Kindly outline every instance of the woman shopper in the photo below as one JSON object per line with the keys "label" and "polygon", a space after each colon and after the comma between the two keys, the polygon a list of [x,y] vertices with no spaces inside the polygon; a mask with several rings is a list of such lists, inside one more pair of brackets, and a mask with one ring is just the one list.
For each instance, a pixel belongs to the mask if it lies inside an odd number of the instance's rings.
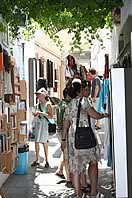
{"label": "woman shopper", "polygon": [[77,115],[79,103],[81,103],[79,126],[83,127],[84,126],[85,127],[86,125],[89,126],[88,121],[88,115],[93,118],[96,119],[101,119],[107,117],[108,117],[108,115],[99,113],[93,108],[87,98],[83,97],[80,97],[81,95],[82,88],[80,83],[79,82],[75,82],[75,83],[71,85],[71,88],[69,92],[69,96],[73,98],[69,103],[65,111],[65,117],[63,125],[63,132],[61,146],[61,147],[63,151],[66,147],[66,138],[68,134],[69,152],[69,165],[70,173],[72,176],[72,180],[75,190],[76,198],[81,198],[81,186],[80,182],[81,178],[81,173],[85,171],[86,169],[87,164],[91,164],[89,171],[89,175],[91,187],[91,191],[90,196],[91,198],[100,197],[100,196],[97,189],[98,173],[97,165],[98,159],[97,160],[96,146],[90,149],[76,149],[75,146],[75,137],[76,127]]}
{"label": "woman shopper", "polygon": [[[86,97],[92,105],[92,101],[90,97],[91,86],[91,82],[88,80],[83,80],[82,83],[82,97]],[[84,173],[82,173],[81,176],[81,190],[85,193],[87,194],[88,193],[91,191],[91,185],[88,183],[87,182],[86,172]],[[96,154],[97,152],[98,161],[102,160],[101,159],[101,157],[100,153],[101,153],[99,144],[98,143],[97,132],[96,134],[95,127],[95,119],[91,118],[90,120],[91,122],[91,126],[96,138],[97,142],[97,150]],[[91,168],[91,163],[89,163],[88,170],[88,176]],[[95,169],[97,169],[96,171],[98,171],[98,165],[98,163],[96,167],[95,165]]]}
{"label": "woman shopper", "polygon": [[35,166],[39,165],[40,161],[39,151],[40,151],[39,143],[42,143],[43,145],[45,157],[46,164],[45,162],[45,168],[47,168],[49,167],[48,156],[48,122],[49,124],[48,119],[52,119],[53,117],[52,106],[48,99],[48,93],[46,89],[45,88],[41,88],[35,93],[39,102],[36,107],[36,109],[33,113],[34,118],[35,116],[36,123],[34,127],[35,133],[35,143],[36,159],[31,165],[31,166]]}
{"label": "woman shopper", "polygon": [[[85,169],[83,173],[81,173],[81,191],[87,194],[90,193],[91,189],[91,185],[88,183],[87,182],[87,174]],[[88,80],[83,80],[82,83],[82,90],[81,95],[82,97],[86,97],[91,102],[90,98],[89,97],[91,89],[91,82]],[[93,129],[93,124],[92,124],[93,122],[91,123],[93,131],[95,130],[95,122],[94,120],[94,127]],[[89,163],[89,169],[87,170],[90,170],[90,165]],[[92,122],[94,119],[91,119]]]}
{"label": "woman shopper", "polygon": [[[71,99],[68,95],[68,88],[66,87],[63,91],[63,95],[64,99],[62,99],[59,103],[56,108],[57,127],[57,136],[60,142],[61,142],[62,136],[62,132],[64,116],[65,108],[66,110],[67,105]],[[66,147],[62,153],[61,157],[60,158],[60,163],[57,170],[55,174],[60,177],[60,178],[65,179],[65,176],[66,176],[66,186],[71,186],[70,176],[69,174],[68,157],[68,148]],[[63,170],[64,168],[65,170],[66,175],[65,175],[64,177]]]}

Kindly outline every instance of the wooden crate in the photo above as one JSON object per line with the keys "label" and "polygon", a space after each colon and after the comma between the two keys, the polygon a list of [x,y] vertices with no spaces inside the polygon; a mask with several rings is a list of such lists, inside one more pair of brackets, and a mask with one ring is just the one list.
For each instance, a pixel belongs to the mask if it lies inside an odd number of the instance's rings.
{"label": "wooden crate", "polygon": [[27,95],[26,82],[25,80],[20,80],[20,94],[21,100],[26,100],[27,99]]}
{"label": "wooden crate", "polygon": [[17,143],[13,143],[11,146],[12,154],[12,171],[14,172],[17,166],[18,160],[18,148]]}
{"label": "wooden crate", "polygon": [[2,131],[7,131],[7,115],[4,114],[0,116],[1,128]]}
{"label": "wooden crate", "polygon": [[21,134],[19,134],[19,136],[18,140],[19,144],[23,144],[22,145],[27,141],[27,135]]}
{"label": "wooden crate", "polygon": [[5,168],[6,160],[6,151],[1,153],[0,154],[0,171],[3,172],[4,171],[6,167]]}
{"label": "wooden crate", "polygon": [[9,174],[13,173],[12,172],[12,151],[11,150],[6,153],[5,166],[6,167],[4,171],[4,173]]}
{"label": "wooden crate", "polygon": [[0,81],[0,99],[3,99],[4,97],[4,82],[2,81]]}
{"label": "wooden crate", "polygon": [[21,121],[25,121],[27,117],[27,115],[26,117],[27,111],[25,110],[18,110],[17,115],[18,120],[21,122]]}
{"label": "wooden crate", "polygon": [[17,142],[18,140],[18,131],[17,127],[13,128],[11,130],[11,144]]}

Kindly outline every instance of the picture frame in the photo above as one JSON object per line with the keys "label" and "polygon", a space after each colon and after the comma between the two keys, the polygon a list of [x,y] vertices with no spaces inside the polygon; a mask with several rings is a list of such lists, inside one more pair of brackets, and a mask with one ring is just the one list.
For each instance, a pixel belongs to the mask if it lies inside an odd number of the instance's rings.
{"label": "picture frame", "polygon": [[26,101],[24,100],[20,100],[22,101],[18,102],[18,109],[21,110],[26,110],[27,109],[26,105]]}
{"label": "picture frame", "polygon": [[25,121],[21,121],[20,126],[20,134],[23,135],[27,135],[27,122]]}
{"label": "picture frame", "polygon": [[0,117],[2,114],[2,100],[0,98]]}
{"label": "picture frame", "polygon": [[3,99],[4,97],[4,82],[2,81],[0,81],[0,99]]}
{"label": "picture frame", "polygon": [[6,22],[4,21],[2,23],[4,32],[3,30],[2,34],[2,40],[3,46],[4,44],[7,48],[9,43],[8,32],[8,26]]}

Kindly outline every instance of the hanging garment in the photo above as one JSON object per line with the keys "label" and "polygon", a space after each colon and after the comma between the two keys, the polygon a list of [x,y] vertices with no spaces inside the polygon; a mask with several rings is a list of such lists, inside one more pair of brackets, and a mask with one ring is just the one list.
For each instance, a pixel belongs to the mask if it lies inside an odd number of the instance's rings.
{"label": "hanging garment", "polygon": [[71,78],[71,77],[70,69],[67,64],[65,67],[65,77]]}
{"label": "hanging garment", "polygon": [[104,95],[103,102],[104,102],[103,106],[105,107],[107,102],[107,98],[109,85],[109,79],[105,79],[104,82]]}
{"label": "hanging garment", "polygon": [[68,66],[73,70],[75,66],[75,59],[72,55],[68,55],[67,58],[68,62]]}
{"label": "hanging garment", "polygon": [[0,55],[0,72],[4,71],[3,70],[3,52],[1,52]]}
{"label": "hanging garment", "polygon": [[53,62],[48,60],[47,61],[47,84],[49,88],[53,87]]}
{"label": "hanging garment", "polygon": [[102,81],[100,79],[100,87],[99,98],[98,107],[97,111],[101,113],[102,111]]}
{"label": "hanging garment", "polygon": [[[105,131],[104,146],[104,160],[107,160],[108,164],[107,162],[107,166],[111,167],[112,165],[112,143],[111,130],[111,126],[110,119],[106,118],[105,119],[105,123],[104,127],[105,125],[104,131]],[[110,109],[109,104],[110,106],[109,102],[109,101],[108,101],[106,107],[106,113],[109,113],[109,107]],[[109,100],[109,96],[107,96],[107,101],[108,99]]]}

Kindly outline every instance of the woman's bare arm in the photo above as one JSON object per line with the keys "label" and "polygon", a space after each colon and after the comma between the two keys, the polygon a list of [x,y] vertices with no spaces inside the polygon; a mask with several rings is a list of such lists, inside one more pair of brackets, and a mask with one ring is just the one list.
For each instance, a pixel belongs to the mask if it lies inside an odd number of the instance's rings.
{"label": "woman's bare arm", "polygon": [[53,118],[53,108],[51,104],[48,104],[47,107],[47,113],[48,111],[47,116],[49,118]]}
{"label": "woman's bare arm", "polygon": [[51,104],[47,104],[47,113],[39,111],[37,111],[38,116],[39,115],[42,115],[48,118],[53,118],[53,109]]}
{"label": "woman's bare arm", "polygon": [[110,116],[106,113],[100,113],[96,111],[93,107],[88,107],[87,112],[90,117],[96,119],[101,119],[107,117],[108,117]]}
{"label": "woman's bare arm", "polygon": [[69,130],[70,125],[70,121],[66,119],[63,121],[63,126],[62,135],[62,139],[64,139],[65,140],[67,136],[67,134]]}

